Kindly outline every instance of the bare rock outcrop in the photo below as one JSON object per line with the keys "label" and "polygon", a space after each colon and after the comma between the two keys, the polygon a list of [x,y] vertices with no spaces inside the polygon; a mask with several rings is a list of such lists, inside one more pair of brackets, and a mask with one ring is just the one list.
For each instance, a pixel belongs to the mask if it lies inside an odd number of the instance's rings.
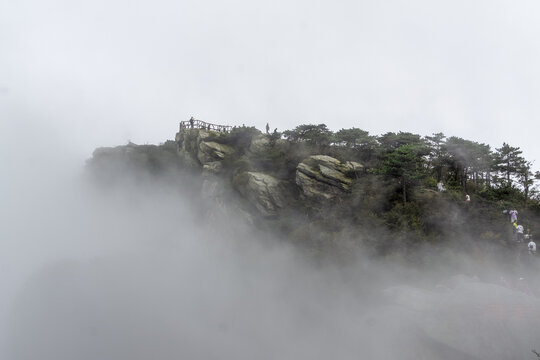
{"label": "bare rock outcrop", "polygon": [[342,163],[337,159],[324,155],[313,155],[305,159],[297,166],[296,177],[295,181],[301,191],[302,195],[308,198],[321,201],[332,199],[350,191],[354,179],[357,173],[361,171],[363,167],[361,164],[349,161]]}
{"label": "bare rock outcrop", "polygon": [[215,163],[223,160],[234,153],[235,149],[230,146],[211,140],[211,132],[203,129],[186,129],[176,134],[176,140],[178,144],[180,157],[183,159],[184,163],[192,167],[205,167],[205,165],[209,165],[211,169],[210,170],[214,172],[218,166]]}
{"label": "bare rock outcrop", "polygon": [[205,140],[199,142],[197,157],[198,159],[203,165],[211,162],[224,160],[228,156],[235,152],[232,147],[212,141],[203,141]]}
{"label": "bare rock outcrop", "polygon": [[286,202],[287,190],[284,182],[267,174],[259,172],[244,172],[234,177],[234,186],[263,216],[275,216],[280,209],[286,206]]}

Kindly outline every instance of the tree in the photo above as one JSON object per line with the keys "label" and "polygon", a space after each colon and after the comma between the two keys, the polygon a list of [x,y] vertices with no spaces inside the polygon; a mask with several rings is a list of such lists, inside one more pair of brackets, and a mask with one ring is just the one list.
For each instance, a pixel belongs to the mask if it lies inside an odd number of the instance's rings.
{"label": "tree", "polygon": [[449,154],[448,159],[449,172],[453,175],[453,179],[460,185],[461,189],[465,192],[467,183],[468,170],[472,160],[472,155],[470,154],[471,142],[455,136],[448,138],[444,146],[445,151]]}
{"label": "tree", "polygon": [[362,162],[365,170],[373,165],[373,161],[377,146],[376,137],[369,135],[369,132],[356,128],[349,129],[340,129],[334,136],[336,145],[344,146],[352,150],[352,154]]}
{"label": "tree", "polygon": [[490,146],[486,144],[481,144],[474,142],[472,149],[472,165],[473,177],[476,185],[478,185],[480,179],[484,181],[485,185],[490,186],[491,178],[491,170],[493,162],[494,157],[492,152]]}
{"label": "tree", "polygon": [[529,194],[530,188],[534,185],[534,181],[536,177],[531,168],[532,167],[532,163],[528,161],[523,161],[517,168],[517,175],[519,184],[523,187],[524,197],[525,204],[529,198]]}
{"label": "tree", "polygon": [[284,137],[290,140],[296,142],[305,142],[311,145],[320,146],[326,146],[330,145],[333,141],[333,132],[327,128],[326,124],[322,124],[316,125],[309,124],[307,125],[301,125],[297,126],[294,130],[288,130],[283,132]]}
{"label": "tree", "polygon": [[521,156],[522,152],[519,147],[513,147],[505,143],[504,142],[502,147],[496,149],[493,167],[495,171],[501,173],[504,177],[506,181],[502,183],[502,185],[512,187],[512,176],[517,175],[518,169],[522,166],[525,161],[525,159]]}
{"label": "tree", "polygon": [[457,137],[449,137],[443,146],[444,150],[447,154],[445,160],[448,165],[448,170],[454,179],[460,186],[465,193],[467,190],[467,183],[470,178],[478,185],[482,182],[489,184],[490,180],[490,170],[493,156],[489,145],[482,144]]}
{"label": "tree", "polygon": [[429,156],[430,164],[433,168],[435,172],[437,182],[440,182],[442,179],[442,171],[445,160],[446,153],[443,147],[445,143],[444,139],[447,137],[442,133],[434,133],[433,136],[426,136],[425,138],[427,145],[429,149]]}
{"label": "tree", "polygon": [[335,135],[335,140],[337,145],[345,146],[351,148],[355,148],[359,147],[367,141],[370,137],[368,132],[355,127],[348,129],[342,129],[338,131]]}
{"label": "tree", "polygon": [[401,132],[397,133],[389,132],[378,137],[377,141],[378,140],[384,152],[391,151],[395,150],[401,146],[405,145],[426,146],[425,142],[420,135],[414,134],[407,132]]}
{"label": "tree", "polygon": [[412,188],[418,184],[418,180],[422,179],[425,175],[424,170],[424,166],[425,161],[423,156],[426,155],[426,148],[413,144],[399,146],[399,147],[385,155],[381,170],[382,173],[388,176],[395,178],[399,180],[402,193],[403,204],[407,203],[407,194]]}

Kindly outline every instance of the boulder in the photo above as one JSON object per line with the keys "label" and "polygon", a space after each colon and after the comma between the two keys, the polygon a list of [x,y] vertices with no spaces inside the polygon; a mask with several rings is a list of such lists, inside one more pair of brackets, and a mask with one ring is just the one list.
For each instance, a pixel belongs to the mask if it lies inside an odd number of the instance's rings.
{"label": "boulder", "polygon": [[357,162],[352,161],[348,161],[344,163],[348,170],[349,169],[348,171],[351,171],[355,173],[356,174],[361,173],[359,172],[363,171],[364,167],[363,165]]}
{"label": "boulder", "polygon": [[201,141],[198,147],[197,158],[203,165],[212,162],[217,161],[221,161],[233,153],[234,153],[234,149],[230,146],[211,141]]}
{"label": "boulder", "polygon": [[243,172],[235,177],[234,182],[235,187],[251,204],[255,206],[260,213],[265,216],[275,216],[280,208],[284,207],[286,203],[286,187],[283,182],[267,174],[259,172]]}
{"label": "boulder", "polygon": [[216,161],[221,161],[236,151],[230,146],[209,140],[213,132],[202,129],[183,129],[182,131],[176,134],[176,139],[180,156],[183,160],[183,162],[191,167],[199,168],[208,164],[210,165],[210,169],[204,169],[213,172],[219,172],[215,164],[210,164]]}
{"label": "boulder", "polygon": [[309,198],[320,200],[329,200],[350,191],[353,180],[358,172],[362,170],[363,166],[358,163],[350,161],[343,163],[337,159],[324,155],[314,155],[305,159],[297,166],[296,177],[296,183],[300,188],[303,195]]}

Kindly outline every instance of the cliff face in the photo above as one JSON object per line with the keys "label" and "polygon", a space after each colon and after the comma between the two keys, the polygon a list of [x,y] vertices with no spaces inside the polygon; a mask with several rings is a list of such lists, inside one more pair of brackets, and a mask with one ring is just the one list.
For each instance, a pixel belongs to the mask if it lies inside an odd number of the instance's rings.
{"label": "cliff face", "polygon": [[[116,174],[121,173],[135,178],[160,179],[165,174],[176,181],[205,207],[205,216],[241,219],[260,230],[269,231],[316,252],[325,253],[330,249],[345,254],[352,248],[365,247],[380,254],[389,254],[400,248],[405,254],[417,244],[422,242],[439,243],[447,239],[458,239],[467,247],[474,243],[470,239],[480,239],[503,245],[507,243],[508,227],[496,205],[473,198],[473,205],[465,207],[459,193],[439,192],[422,185],[412,193],[408,202],[403,204],[395,183],[364,167],[345,151],[340,152],[299,142],[290,142],[272,134],[263,134],[253,128],[237,128],[227,134],[201,129],[183,128],[174,140],[158,146],[129,144],[125,146],[97,149],[87,164],[94,175],[107,185],[114,183]],[[190,173],[189,180],[181,176]]]}
{"label": "cliff face", "polygon": [[332,157],[324,155],[311,155],[297,165],[295,182],[304,197],[314,199],[320,202],[340,197],[350,192],[355,179],[362,169],[362,165],[358,163],[349,161],[343,163]]}
{"label": "cliff face", "polygon": [[207,130],[197,129],[185,129],[176,135],[180,159],[194,170],[200,172],[205,182],[216,182],[219,175],[221,180],[225,179],[225,186],[229,185],[242,197],[246,204],[263,217],[277,217],[285,209],[294,207],[302,200],[309,211],[324,207],[332,202],[341,200],[349,195],[354,184],[363,168],[360,163],[348,161],[342,162],[335,158],[325,155],[309,155],[297,163],[291,175],[283,177],[278,174],[287,174],[286,163],[277,161],[272,168],[261,166],[271,152],[285,153],[290,150],[284,140],[273,142],[263,134],[253,134],[250,142],[243,148],[238,148],[225,144],[225,136],[220,137]]}
{"label": "cliff face", "polygon": [[366,172],[363,165],[351,159],[334,157],[327,154],[313,153],[313,149],[297,145],[248,128],[237,130],[238,134],[219,134],[199,129],[184,129],[176,135],[179,157],[184,164],[202,177],[202,196],[218,204],[222,214],[231,211],[242,215],[250,223],[274,232],[278,228],[280,233],[295,242],[326,251],[329,247],[343,249],[369,244],[369,248],[384,253],[416,242],[446,237],[467,231],[468,227],[463,209],[448,196],[426,189],[417,192],[411,203],[404,205],[392,205],[393,185],[387,183],[379,176]]}

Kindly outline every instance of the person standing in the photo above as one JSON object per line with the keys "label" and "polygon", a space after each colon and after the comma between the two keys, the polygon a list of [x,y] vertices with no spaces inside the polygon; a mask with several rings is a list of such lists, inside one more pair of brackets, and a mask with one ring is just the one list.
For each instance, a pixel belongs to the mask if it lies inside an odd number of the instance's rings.
{"label": "person standing", "polygon": [[514,209],[515,210],[510,210],[509,213],[510,217],[510,221],[513,223],[517,221],[517,219],[518,211]]}
{"label": "person standing", "polygon": [[529,254],[534,255],[536,254],[536,243],[531,239],[527,246],[528,246],[528,250]]}
{"label": "person standing", "polygon": [[524,241],[523,240],[524,233],[524,229],[523,225],[520,224],[516,226],[517,237],[517,241],[520,242]]}
{"label": "person standing", "polygon": [[527,228],[526,233],[524,235],[524,242],[528,243],[531,239],[532,241],[532,234],[530,232],[530,228]]}
{"label": "person standing", "polygon": [[515,243],[516,242],[518,241],[517,230],[517,221],[514,221],[512,224],[512,239]]}

